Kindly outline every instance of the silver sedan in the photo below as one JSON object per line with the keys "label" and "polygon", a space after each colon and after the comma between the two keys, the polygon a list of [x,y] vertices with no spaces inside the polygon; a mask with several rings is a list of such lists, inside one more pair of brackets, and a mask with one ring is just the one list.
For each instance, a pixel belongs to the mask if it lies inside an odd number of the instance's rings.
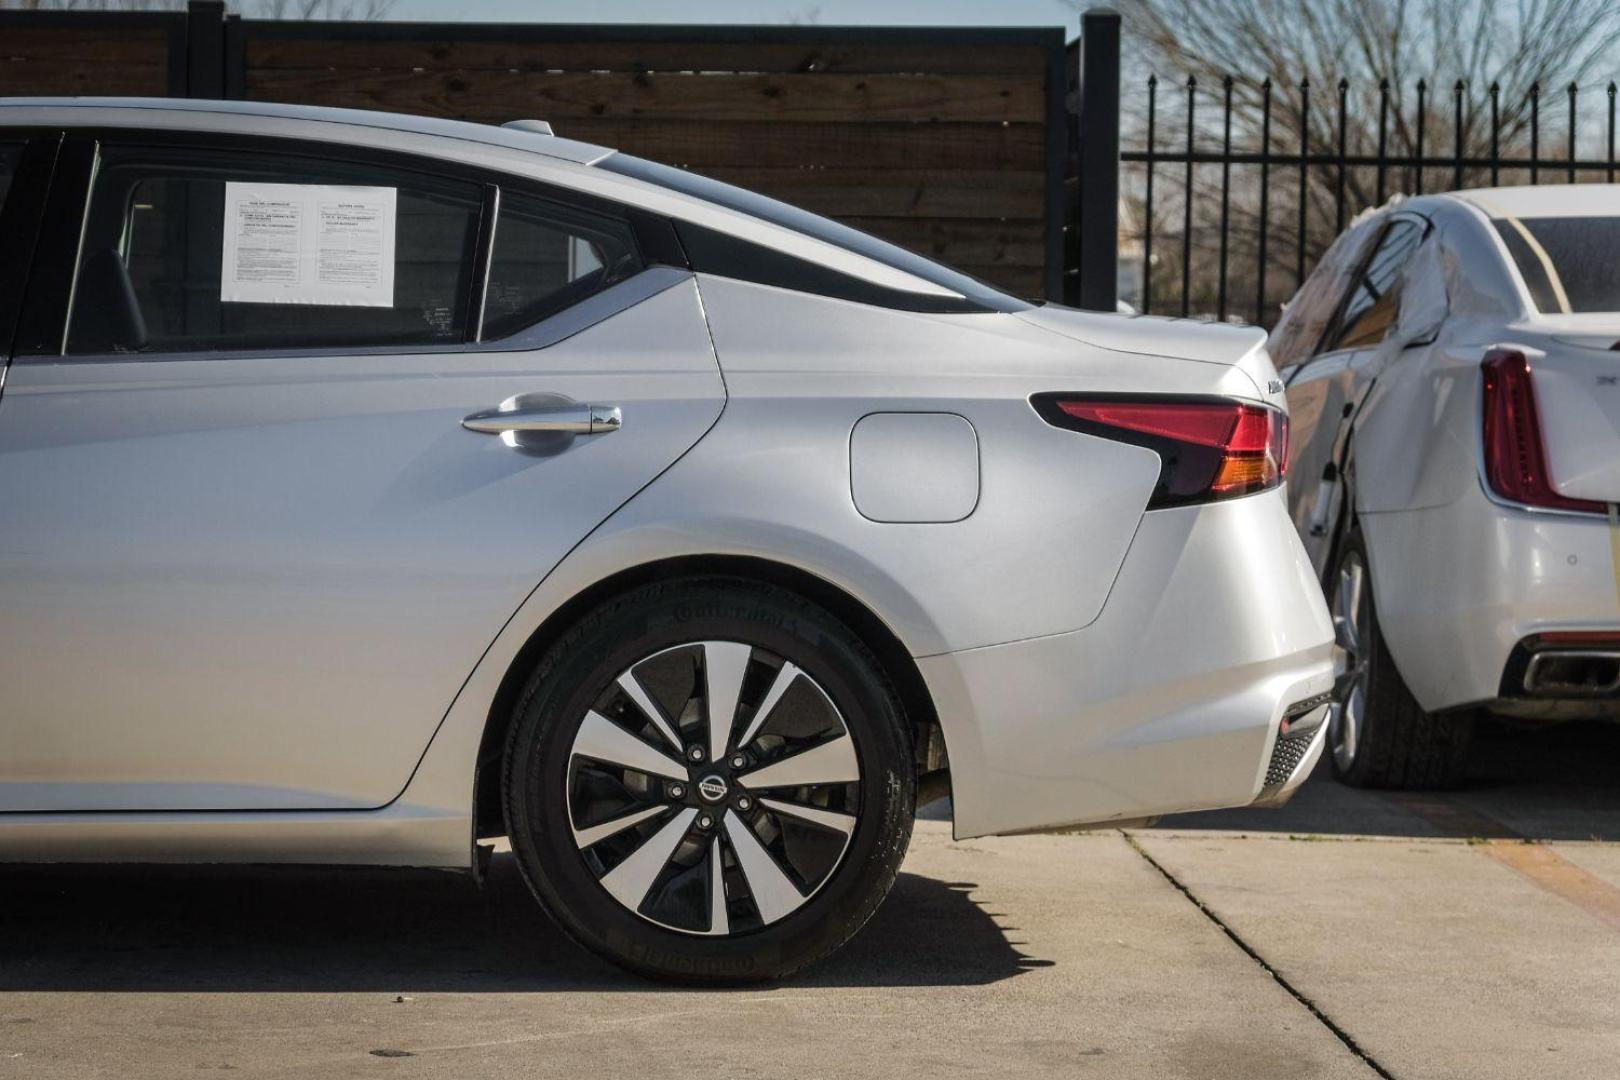
{"label": "silver sedan", "polygon": [[1023,301],[834,223],[687,173],[553,136],[536,122],[506,127],[247,103],[0,100],[0,354],[8,360],[0,422],[0,860],[388,863],[478,871],[482,839],[506,835],[539,901],[578,941],[644,974],[717,982],[779,976],[827,955],[868,919],[896,877],[918,798],[950,790],[957,837],[1108,823],[1286,798],[1317,757],[1335,660],[1327,611],[1284,502],[1286,405],[1259,331],[1071,310]]}

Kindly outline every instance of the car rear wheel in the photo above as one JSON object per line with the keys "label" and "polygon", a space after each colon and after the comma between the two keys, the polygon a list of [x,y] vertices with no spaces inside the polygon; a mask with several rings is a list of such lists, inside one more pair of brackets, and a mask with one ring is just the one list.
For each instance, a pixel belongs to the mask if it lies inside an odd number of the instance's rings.
{"label": "car rear wheel", "polygon": [[1358,531],[1350,532],[1329,581],[1328,598],[1338,640],[1346,655],[1346,673],[1329,716],[1328,749],[1334,775],[1344,783],[1362,787],[1415,790],[1452,788],[1461,781],[1474,721],[1471,713],[1425,713],[1404,683],[1379,629],[1364,541]]}
{"label": "car rear wheel", "polygon": [[505,797],[510,841],[525,878],[546,910],[575,939],[610,960],[644,974],[692,982],[744,982],[784,976],[835,950],[864,924],[890,889],[909,840],[916,788],[908,731],[898,699],[874,656],[843,624],[814,604],[777,587],[733,579],[709,578],[649,585],[617,598],[584,618],[544,655],[519,702],[506,750]]}

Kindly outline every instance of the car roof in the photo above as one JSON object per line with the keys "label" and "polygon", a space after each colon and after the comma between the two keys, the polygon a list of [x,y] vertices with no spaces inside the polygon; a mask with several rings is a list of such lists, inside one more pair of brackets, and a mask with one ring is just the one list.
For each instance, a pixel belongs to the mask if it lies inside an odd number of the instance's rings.
{"label": "car roof", "polygon": [[1530,218],[1620,216],[1620,184],[1587,184],[1537,185],[1475,189],[1448,193],[1445,197],[1468,203],[1491,218],[1512,217]]}
{"label": "car roof", "polygon": [[386,112],[261,102],[125,97],[0,97],[0,123],[28,123],[27,112],[58,113],[64,110],[84,110],[72,116],[72,123],[116,126],[161,124],[163,113],[175,117],[196,117],[200,114],[279,119],[321,124],[357,126],[464,140],[509,149],[525,151],[578,164],[591,164],[614,152],[609,148],[538,132],[444,118],[413,116]]}

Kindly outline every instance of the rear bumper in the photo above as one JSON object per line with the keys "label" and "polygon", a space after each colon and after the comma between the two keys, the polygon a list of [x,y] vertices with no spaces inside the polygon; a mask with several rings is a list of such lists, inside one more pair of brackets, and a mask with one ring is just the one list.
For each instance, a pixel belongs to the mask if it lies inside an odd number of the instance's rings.
{"label": "rear bumper", "polygon": [[1259,795],[1251,805],[1258,807],[1278,807],[1285,804],[1310,775],[1321,755],[1326,741],[1329,705],[1325,703],[1312,707],[1281,727],[1274,742]]}
{"label": "rear bumper", "polygon": [[[1551,631],[1620,629],[1620,606],[1608,522],[1602,517],[1531,512],[1493,503],[1477,487],[1449,505],[1425,510],[1361,514],[1360,521],[1368,546],[1380,628],[1403,680],[1426,711],[1482,704],[1507,704],[1503,691],[1523,697],[1523,664],[1512,679],[1514,654],[1526,640]],[[1560,716],[1583,715],[1591,711],[1576,701],[1561,707]]]}
{"label": "rear bumper", "polygon": [[[1280,723],[1291,707],[1330,690],[1334,679],[1332,631],[1320,590],[1277,491],[1225,503],[1152,512],[1145,515],[1109,598],[1095,622],[1076,632],[919,659],[941,720],[951,764],[956,832],[959,838],[1128,820],[1181,811],[1251,804],[1259,797],[1290,794],[1307,766],[1296,768],[1282,785],[1266,784]],[[1320,755],[1320,731],[1305,756]]]}

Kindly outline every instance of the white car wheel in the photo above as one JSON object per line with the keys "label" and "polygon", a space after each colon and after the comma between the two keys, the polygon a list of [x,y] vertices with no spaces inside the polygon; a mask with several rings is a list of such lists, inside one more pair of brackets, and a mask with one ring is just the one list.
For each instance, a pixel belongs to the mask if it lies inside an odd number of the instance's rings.
{"label": "white car wheel", "polygon": [[1329,718],[1328,747],[1333,772],[1338,779],[1353,786],[1418,790],[1454,787],[1461,781],[1474,721],[1470,711],[1426,713],[1405,684],[1379,626],[1376,601],[1364,540],[1355,528],[1347,536],[1328,586],[1328,599],[1338,642],[1346,654],[1346,665]]}

